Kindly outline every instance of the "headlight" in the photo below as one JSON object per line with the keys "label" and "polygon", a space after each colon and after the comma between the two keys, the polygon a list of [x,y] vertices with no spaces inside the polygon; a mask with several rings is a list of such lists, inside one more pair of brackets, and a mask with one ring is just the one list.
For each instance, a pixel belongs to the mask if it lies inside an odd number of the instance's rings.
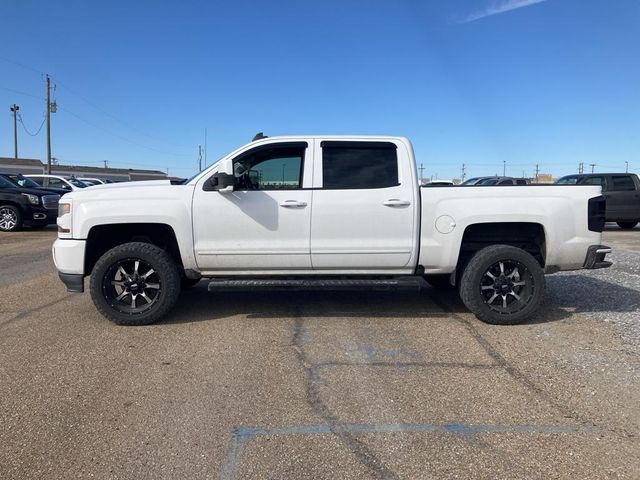
{"label": "headlight", "polygon": [[71,204],[69,203],[59,203],[58,210],[58,216],[60,217],[66,214],[72,213],[71,212]]}
{"label": "headlight", "polygon": [[38,205],[39,203],[39,197],[35,195],[26,193],[22,193],[22,195],[26,197],[31,205],[32,204]]}

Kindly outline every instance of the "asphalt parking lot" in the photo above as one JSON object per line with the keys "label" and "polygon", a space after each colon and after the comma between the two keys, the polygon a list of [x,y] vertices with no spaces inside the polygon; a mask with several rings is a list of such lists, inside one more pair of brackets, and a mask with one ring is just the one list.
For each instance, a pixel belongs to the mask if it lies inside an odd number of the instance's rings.
{"label": "asphalt parking lot", "polygon": [[612,226],[605,234],[605,243],[616,248],[610,270],[570,272],[549,276],[546,306],[533,321],[509,328],[482,324],[466,311],[454,293],[429,289],[419,293],[260,293],[208,294],[205,282],[184,293],[175,311],[164,321],[154,326],[127,328],[111,324],[96,312],[88,295],[67,295],[49,256],[54,229],[0,235],[0,456],[0,478],[218,478],[222,479],[475,478],[640,478],[640,227],[625,233]]}

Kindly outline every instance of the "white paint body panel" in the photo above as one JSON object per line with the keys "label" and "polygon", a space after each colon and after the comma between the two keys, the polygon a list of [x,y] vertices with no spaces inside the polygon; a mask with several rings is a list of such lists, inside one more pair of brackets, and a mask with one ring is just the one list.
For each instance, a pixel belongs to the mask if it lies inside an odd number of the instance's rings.
{"label": "white paint body panel", "polygon": [[[102,185],[66,194],[62,201],[72,202],[72,213],[59,219],[59,225],[72,228],[69,234],[61,233],[53,248],[57,269],[65,273],[83,273],[85,243],[92,226],[128,223],[156,223],[168,225],[175,233],[184,267],[209,276],[223,275],[250,276],[260,275],[323,274],[361,275],[380,274],[412,274],[420,264],[429,273],[449,273],[455,270],[465,227],[479,223],[504,222],[530,222],[542,225],[546,236],[546,264],[565,270],[582,268],[589,245],[601,244],[601,234],[587,229],[587,200],[600,194],[600,187],[551,186],[452,187],[419,188],[411,143],[402,137],[319,137],[273,137],[250,143],[231,153],[184,185],[172,185],[167,181],[149,181]],[[309,145],[304,163],[303,190],[210,192],[202,190],[204,183],[230,159],[257,145],[305,140]],[[321,140],[372,141],[392,142],[397,144],[400,186],[380,189],[346,190],[322,190]],[[308,204],[303,208],[288,209],[280,206],[287,199]],[[397,199],[410,203],[401,208],[385,206],[383,201]]]}
{"label": "white paint body panel", "polygon": [[[424,266],[427,273],[450,273],[455,270],[465,228],[473,224],[507,222],[528,222],[543,225],[546,239],[546,265],[566,270],[579,269],[584,263],[588,246],[601,244],[601,233],[589,231],[587,223],[587,199],[600,195],[601,186],[569,187],[551,186],[478,186],[422,188],[422,213],[421,248],[419,264]],[[442,216],[450,216],[456,225],[450,233],[440,233],[436,227],[436,220]]]}

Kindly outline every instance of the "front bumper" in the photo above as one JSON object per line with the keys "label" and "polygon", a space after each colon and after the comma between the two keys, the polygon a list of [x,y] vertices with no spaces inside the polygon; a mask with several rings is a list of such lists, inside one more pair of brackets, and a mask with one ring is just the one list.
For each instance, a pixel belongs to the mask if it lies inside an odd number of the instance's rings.
{"label": "front bumper", "polygon": [[611,266],[612,262],[604,260],[606,255],[612,252],[612,248],[607,246],[601,245],[591,245],[588,249],[583,268],[588,269],[594,269],[607,268]]}

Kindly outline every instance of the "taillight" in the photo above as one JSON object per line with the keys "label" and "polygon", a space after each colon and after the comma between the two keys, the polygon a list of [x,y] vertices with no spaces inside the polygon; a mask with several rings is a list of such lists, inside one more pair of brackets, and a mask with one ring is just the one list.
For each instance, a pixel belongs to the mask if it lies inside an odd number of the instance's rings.
{"label": "taillight", "polygon": [[606,199],[602,196],[589,198],[588,205],[588,230],[596,232],[602,232],[604,229],[606,218],[605,214],[606,210]]}

